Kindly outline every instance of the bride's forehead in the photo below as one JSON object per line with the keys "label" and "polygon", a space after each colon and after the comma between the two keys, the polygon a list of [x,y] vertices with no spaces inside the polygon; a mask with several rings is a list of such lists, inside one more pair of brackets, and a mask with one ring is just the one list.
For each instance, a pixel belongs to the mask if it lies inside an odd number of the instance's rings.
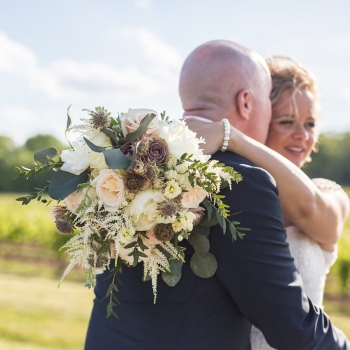
{"label": "bride's forehead", "polygon": [[311,92],[307,90],[291,92],[290,90],[286,90],[282,92],[280,97],[276,104],[273,107],[273,114],[277,114],[280,116],[284,115],[288,116],[289,115],[294,117],[298,115],[307,113],[313,116],[317,105],[317,101],[316,100]]}

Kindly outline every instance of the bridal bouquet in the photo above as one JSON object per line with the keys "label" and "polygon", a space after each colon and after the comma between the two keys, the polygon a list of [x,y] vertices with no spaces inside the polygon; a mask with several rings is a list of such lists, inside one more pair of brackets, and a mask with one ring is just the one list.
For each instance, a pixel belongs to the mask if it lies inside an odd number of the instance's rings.
{"label": "bridal bouquet", "polygon": [[71,258],[70,263],[63,274],[61,281],[76,264],[88,269],[87,287],[94,287],[95,276],[110,268],[111,259],[115,259],[111,271],[111,284],[106,296],[109,300],[107,315],[117,316],[113,308],[119,302],[116,293],[118,289],[116,282],[122,265],[133,266],[143,262],[144,270],[144,280],[151,280],[154,296],[156,300],[158,274],[170,286],[174,286],[181,279],[181,267],[184,261],[184,247],[179,244],[185,238],[196,250],[189,263],[195,275],[205,278],[213,276],[217,267],[216,259],[209,251],[208,228],[219,223],[225,233],[228,226],[234,240],[246,229],[235,227],[239,222],[229,221],[229,209],[219,192],[223,186],[231,186],[232,181],[239,182],[242,177],[233,169],[203,155],[199,145],[205,142],[188,129],[184,121],[178,120],[168,121],[163,113],[159,119],[154,111],[131,109],[115,118],[101,106],[93,110],[86,110],[89,117],[81,119],[80,125],[73,125],[68,111],[66,134],[76,133],[75,141],[71,141],[71,148],[60,153],[52,146],[34,154],[34,165],[32,169],[16,167],[19,176],[29,177],[44,171],[51,171],[53,175],[48,186],[17,199],[25,205],[35,199],[46,204],[45,194],[60,203],[52,209],[52,216],[58,232],[73,236],[63,247]]}

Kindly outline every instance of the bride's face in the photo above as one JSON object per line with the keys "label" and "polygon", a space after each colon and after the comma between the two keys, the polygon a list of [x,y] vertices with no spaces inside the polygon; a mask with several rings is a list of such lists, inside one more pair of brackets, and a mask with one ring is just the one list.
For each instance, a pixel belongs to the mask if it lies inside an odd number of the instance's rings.
{"label": "bride's face", "polygon": [[316,126],[316,104],[314,100],[314,96],[307,90],[300,92],[296,92],[294,98],[294,103],[291,101],[291,90],[286,90],[281,93],[279,101],[272,107],[272,118],[266,145],[282,155],[300,168],[308,159],[317,140],[318,134]]}

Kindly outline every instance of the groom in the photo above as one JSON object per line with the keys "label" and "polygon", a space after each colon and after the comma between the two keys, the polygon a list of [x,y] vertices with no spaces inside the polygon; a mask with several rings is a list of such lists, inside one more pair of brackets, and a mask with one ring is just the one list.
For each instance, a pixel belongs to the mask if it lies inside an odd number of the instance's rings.
{"label": "groom", "polygon": [[[342,332],[333,326],[326,315],[306,297],[300,276],[293,263],[287,244],[276,186],[274,181],[269,174],[238,155],[231,153],[218,153],[213,157],[242,173],[243,181],[232,189],[224,192],[232,212],[240,212],[237,218],[242,226],[252,228],[242,240],[232,243],[229,233],[222,237],[219,227],[214,227],[211,231],[210,239],[211,251],[218,259],[217,279],[229,294],[230,299],[222,300],[220,305],[226,312],[235,331],[231,333],[231,345],[215,348],[230,349],[249,349],[249,328],[245,320],[249,321],[261,330],[269,344],[276,349],[350,349],[350,344]],[[264,60],[256,53],[235,43],[227,41],[212,41],[199,47],[191,53],[184,63],[181,73],[179,90],[185,117],[195,116],[215,121],[227,118],[232,125],[247,135],[260,142],[265,143],[271,115],[271,103],[269,97],[271,86],[270,74]],[[219,331],[220,337],[230,337],[230,331]]]}
{"label": "groom", "polygon": [[[170,287],[158,278],[157,303],[153,305],[153,294],[149,282],[142,282],[143,268],[140,264],[133,268],[123,267],[118,296],[121,304],[116,309],[119,319],[105,317],[107,300],[101,301],[105,296],[110,283],[107,270],[103,275],[97,275],[96,296],[85,345],[86,350],[120,349],[125,350],[249,350],[250,323],[261,329],[270,345],[280,350],[291,349],[303,350],[314,349],[350,349],[350,345],[343,333],[333,326],[326,315],[309,301],[303,290],[302,281],[295,267],[288,248],[276,186],[274,181],[269,174],[236,154],[219,152],[215,158],[230,166],[243,175],[243,182],[233,186],[232,192],[227,188],[223,191],[232,212],[240,212],[234,217],[242,226],[252,228],[244,238],[233,243],[230,233],[223,234],[220,227],[213,227],[209,235],[211,251],[218,260],[218,269],[213,277],[205,279],[196,276],[188,264],[194,248],[186,244],[186,262],[183,266],[181,281],[174,287]],[[181,73],[180,84],[180,96],[187,116],[196,116],[218,121],[227,118],[232,125],[260,142],[264,142],[267,134],[271,111],[269,96],[271,85],[270,75],[262,58],[248,49],[227,41],[215,41],[203,45],[192,52],[185,62]]]}

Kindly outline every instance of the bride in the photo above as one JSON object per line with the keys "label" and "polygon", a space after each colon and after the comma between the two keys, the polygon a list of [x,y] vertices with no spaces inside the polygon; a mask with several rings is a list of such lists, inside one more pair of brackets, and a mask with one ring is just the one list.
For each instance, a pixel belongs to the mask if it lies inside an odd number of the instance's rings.
{"label": "bride", "polygon": [[[273,86],[271,91],[272,117],[268,137],[265,146],[250,138],[231,126],[228,150],[237,153],[270,172],[277,182],[290,251],[295,260],[295,264],[303,279],[306,292],[314,304],[322,307],[324,287],[327,273],[337,257],[337,242],[342,230],[349,211],[349,200],[345,192],[335,182],[324,179],[310,179],[300,168],[307,162],[311,161],[310,154],[315,148],[318,136],[316,123],[320,113],[318,102],[317,87],[312,73],[297,62],[289,58],[277,56],[267,60],[268,65],[271,72]],[[187,121],[190,128],[200,136],[211,141],[204,146],[205,153],[212,154],[220,150],[222,143],[223,126],[221,122],[209,123],[190,117]],[[251,333],[251,344],[252,350],[265,350],[272,349],[267,343],[262,333],[253,326]]]}

